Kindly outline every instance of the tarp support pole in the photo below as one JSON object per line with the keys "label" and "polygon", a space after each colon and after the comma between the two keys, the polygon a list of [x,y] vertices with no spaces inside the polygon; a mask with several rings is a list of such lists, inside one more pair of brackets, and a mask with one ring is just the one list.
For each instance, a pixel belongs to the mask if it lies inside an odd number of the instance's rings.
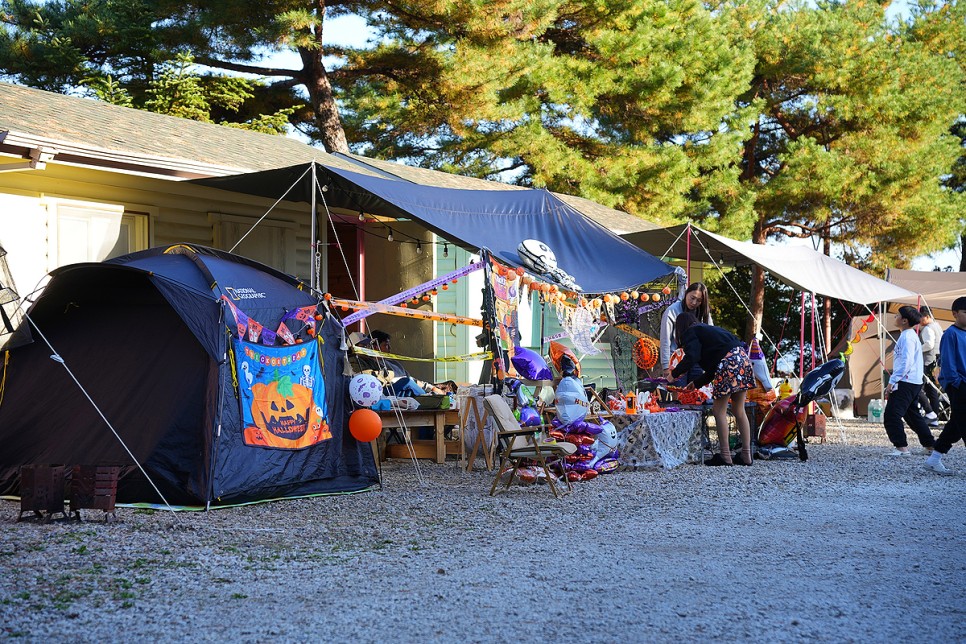
{"label": "tarp support pole", "polygon": [[317,185],[316,168],[314,160],[311,165],[311,197],[310,201],[311,205],[310,240],[310,277],[309,282],[313,289],[319,292],[319,277],[316,270],[316,256],[318,251],[317,232],[317,213],[316,190]]}
{"label": "tarp support pole", "polygon": [[805,307],[805,292],[803,291],[800,297],[800,343],[799,378],[804,379],[804,351],[805,329],[806,318]]}
{"label": "tarp support pole", "polygon": [[690,257],[691,245],[691,227],[689,222],[686,231],[686,269],[688,286],[692,283],[691,280],[691,261]]}

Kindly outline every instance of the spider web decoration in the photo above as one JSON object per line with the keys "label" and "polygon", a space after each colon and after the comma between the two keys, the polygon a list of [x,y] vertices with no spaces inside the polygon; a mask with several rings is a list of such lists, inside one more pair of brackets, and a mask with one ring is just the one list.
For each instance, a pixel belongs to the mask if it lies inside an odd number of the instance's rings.
{"label": "spider web decoration", "polygon": [[636,341],[636,337],[614,328],[612,339],[610,344],[612,361],[618,388],[624,392],[636,390],[638,379],[638,368],[633,359],[633,348]]}
{"label": "spider web decoration", "polygon": [[600,326],[590,311],[582,307],[558,307],[556,311],[557,317],[561,326],[571,339],[578,352],[584,356],[594,355],[602,352],[594,345],[594,339]]}

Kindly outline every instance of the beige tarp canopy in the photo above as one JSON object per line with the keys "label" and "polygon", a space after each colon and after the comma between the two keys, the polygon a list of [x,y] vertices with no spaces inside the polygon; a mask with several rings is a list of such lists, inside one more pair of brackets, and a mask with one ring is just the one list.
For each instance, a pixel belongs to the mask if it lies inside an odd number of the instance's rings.
{"label": "beige tarp canopy", "polygon": [[807,247],[764,245],[734,240],[706,231],[689,223],[665,228],[629,233],[621,236],[659,258],[671,258],[735,266],[757,264],[782,281],[800,290],[855,303],[868,305],[885,301],[897,301],[902,298],[911,298],[914,302],[918,296],[916,292],[865,273],[831,257]]}
{"label": "beige tarp canopy", "polygon": [[966,296],[966,272],[917,271],[889,268],[885,278],[891,283],[921,294],[921,301],[917,298],[901,298],[892,301],[908,304],[926,304],[932,309],[936,318],[943,320],[952,320],[950,309],[953,301],[958,297]]}

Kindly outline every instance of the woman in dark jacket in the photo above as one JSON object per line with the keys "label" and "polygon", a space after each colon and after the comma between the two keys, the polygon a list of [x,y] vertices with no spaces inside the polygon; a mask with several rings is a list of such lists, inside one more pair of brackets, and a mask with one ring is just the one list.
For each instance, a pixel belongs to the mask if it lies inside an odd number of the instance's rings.
{"label": "woman in dark jacket", "polygon": [[688,372],[696,363],[704,370],[703,374],[687,385],[688,389],[699,388],[712,382],[712,407],[719,439],[719,452],[704,462],[707,466],[730,466],[734,464],[729,446],[727,411],[730,400],[742,444],[741,454],[736,464],[748,466],[752,465],[750,426],[744,408],[746,391],[755,387],[752,365],[740,339],[722,328],[700,323],[692,313],[682,313],[675,320],[676,343],[684,349],[684,357],[673,371],[673,376],[678,377]]}

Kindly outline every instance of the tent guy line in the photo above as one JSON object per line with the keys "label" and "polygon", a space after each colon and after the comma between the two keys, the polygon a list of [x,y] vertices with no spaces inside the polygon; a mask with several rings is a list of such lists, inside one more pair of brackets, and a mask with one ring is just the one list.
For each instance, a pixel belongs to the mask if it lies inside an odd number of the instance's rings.
{"label": "tent guy line", "polygon": [[168,510],[174,512],[174,509],[166,499],[141,463],[132,452],[128,446],[76,376],[64,359],[57,351],[28,313],[24,311],[25,318],[42,339],[47,346],[53,353],[50,358],[62,366],[81,392],[110,430],[133,461],[165,505]]}

